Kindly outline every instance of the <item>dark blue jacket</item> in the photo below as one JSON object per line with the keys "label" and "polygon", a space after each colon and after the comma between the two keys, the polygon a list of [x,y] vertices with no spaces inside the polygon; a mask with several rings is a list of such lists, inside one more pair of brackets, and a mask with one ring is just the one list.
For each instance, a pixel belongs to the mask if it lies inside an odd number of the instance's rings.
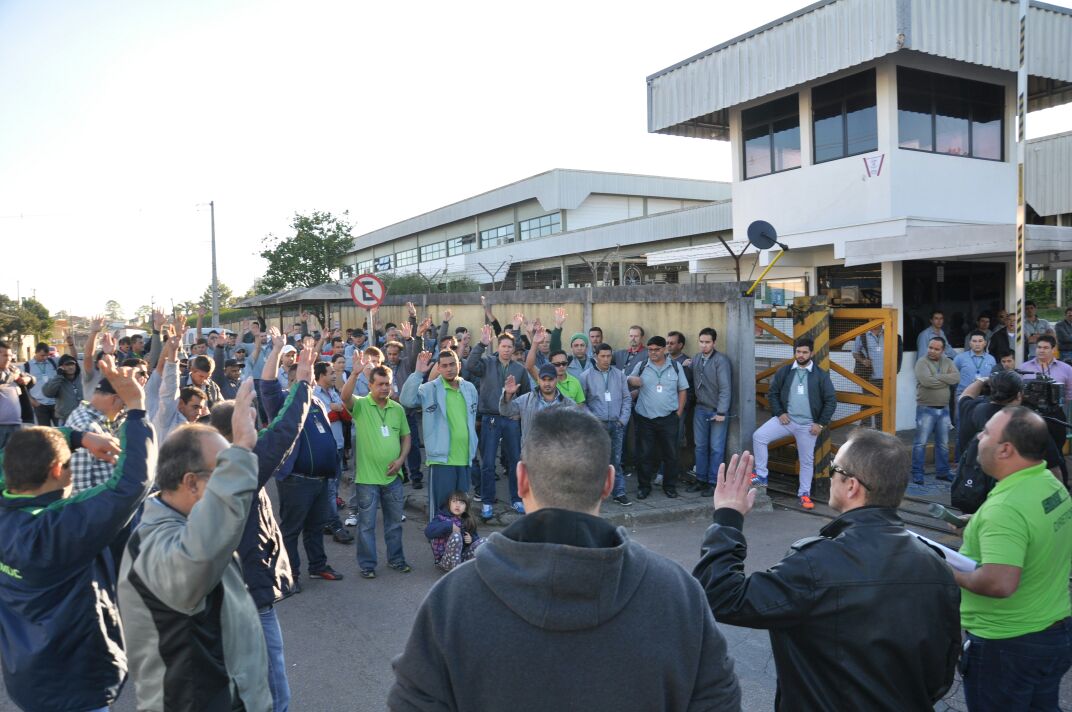
{"label": "dark blue jacket", "polygon": [[[65,499],[61,490],[37,496],[10,495],[5,489],[0,497],[0,649],[6,691],[20,708],[36,711],[78,711],[108,706],[116,700],[127,675],[127,663],[116,597],[117,561],[110,546],[122,533],[149,490],[148,472],[155,470],[155,433],[142,410],[131,410],[119,432],[122,452],[109,481]],[[72,446],[80,445],[80,432],[70,436]]]}
{"label": "dark blue jacket", "polygon": [[[300,382],[292,385],[284,403],[268,426],[260,432],[253,452],[258,456],[258,497],[250,510],[238,549],[243,569],[244,580],[257,607],[263,608],[292,593],[293,575],[284,547],[281,533],[264,486],[291,454],[308,414],[312,388],[306,383]],[[259,393],[260,380],[254,381]]]}
{"label": "dark blue jacket", "polygon": [[[284,462],[275,473],[276,479],[281,480],[294,473],[310,476],[329,477],[337,477],[341,475],[341,466],[330,422],[320,401],[314,397],[298,438],[297,447],[293,448]],[[255,384],[258,396],[269,419],[274,419],[283,408],[285,400],[284,392],[277,380],[258,380]]]}

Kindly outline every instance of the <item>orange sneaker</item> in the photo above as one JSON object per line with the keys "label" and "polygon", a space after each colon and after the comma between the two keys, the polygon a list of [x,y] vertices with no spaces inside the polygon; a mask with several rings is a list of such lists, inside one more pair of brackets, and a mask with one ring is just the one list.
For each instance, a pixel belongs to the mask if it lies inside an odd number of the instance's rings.
{"label": "orange sneaker", "polygon": [[811,499],[809,495],[804,495],[800,497],[800,504],[804,509],[809,510],[814,509],[814,504]]}

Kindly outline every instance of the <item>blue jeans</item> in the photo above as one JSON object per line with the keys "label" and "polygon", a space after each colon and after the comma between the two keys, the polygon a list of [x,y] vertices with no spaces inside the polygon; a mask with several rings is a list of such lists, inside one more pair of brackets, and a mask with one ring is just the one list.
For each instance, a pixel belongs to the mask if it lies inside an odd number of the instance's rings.
{"label": "blue jeans", "polygon": [[969,633],[967,647],[961,656],[960,665],[966,703],[970,712],[1012,712],[1022,710],[1055,711],[1059,709],[1059,689],[1062,676],[1072,667],[1072,619],[1066,619],[1048,629],[1014,638],[998,640],[984,639]]}
{"label": "blue jeans", "polygon": [[296,579],[300,575],[301,563],[297,544],[299,535],[303,535],[304,546],[308,557],[308,571],[312,573],[324,570],[328,566],[323,541],[323,528],[327,522],[329,489],[328,478],[293,474],[277,482],[280,502],[280,525],[286,550]]}
{"label": "blue jeans", "polygon": [[695,468],[697,481],[715,485],[717,481],[718,468],[724,461],[729,424],[728,419],[721,422],[714,422],[715,410],[696,404],[693,419],[693,427],[695,447]]}
{"label": "blue jeans", "polygon": [[935,437],[935,468],[938,476],[949,478],[950,472],[948,446],[950,427],[950,416],[948,407],[916,406],[916,430],[912,453],[912,475],[914,480],[922,480],[924,471],[925,446],[933,431]]}
{"label": "blue jeans", "polygon": [[406,465],[407,473],[411,483],[423,482],[423,474],[421,470],[421,442],[418,429],[419,411],[407,412],[407,420],[411,436],[411,447],[407,457]]}
{"label": "blue jeans", "polygon": [[469,466],[455,466],[436,464],[429,464],[429,520],[433,519],[437,511],[445,508],[447,499],[451,492],[456,490],[468,493],[473,468]]}
{"label": "blue jeans", "polygon": [[621,463],[621,458],[625,431],[625,427],[618,421],[602,421],[602,425],[610,438],[611,444],[611,454],[610,463],[615,469],[615,482],[611,497],[625,495],[625,478]]}
{"label": "blue jeans", "polygon": [[494,503],[496,494],[495,477],[498,445],[501,439],[505,454],[510,496],[512,504],[521,501],[517,491],[516,467],[520,456],[520,422],[499,416],[482,415],[481,420],[480,449],[482,473],[481,480],[481,493],[485,506]]}
{"label": "blue jeans", "polygon": [[376,540],[375,542],[377,511],[382,507],[383,513],[384,538],[387,551],[388,562],[393,565],[405,564],[401,522],[404,498],[401,477],[396,477],[389,485],[355,484],[359,518],[357,544],[357,562],[361,570],[375,570],[377,563]]}
{"label": "blue jeans", "polygon": [[268,656],[268,682],[273,701],[274,712],[287,712],[290,701],[290,690],[286,672],[286,668],[281,630],[274,607],[270,605],[258,610],[261,625],[264,633]]}
{"label": "blue jeans", "polygon": [[[338,515],[338,509],[337,505],[339,484],[340,476],[328,478],[328,492],[329,506],[327,514],[328,521],[333,531],[340,529],[343,525]],[[338,455],[339,468],[341,474],[344,458],[344,451],[340,448]]]}

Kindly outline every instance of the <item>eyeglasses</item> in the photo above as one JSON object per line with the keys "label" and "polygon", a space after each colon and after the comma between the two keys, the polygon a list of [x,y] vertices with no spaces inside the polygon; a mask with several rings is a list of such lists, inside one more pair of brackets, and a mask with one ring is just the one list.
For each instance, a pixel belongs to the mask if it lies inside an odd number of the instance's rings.
{"label": "eyeglasses", "polygon": [[855,479],[866,491],[872,491],[872,487],[857,476],[847,471],[839,465],[833,464],[831,467],[831,471],[847,479]]}
{"label": "eyeglasses", "polygon": [[568,364],[568,362],[550,362],[556,367],[566,367]]}

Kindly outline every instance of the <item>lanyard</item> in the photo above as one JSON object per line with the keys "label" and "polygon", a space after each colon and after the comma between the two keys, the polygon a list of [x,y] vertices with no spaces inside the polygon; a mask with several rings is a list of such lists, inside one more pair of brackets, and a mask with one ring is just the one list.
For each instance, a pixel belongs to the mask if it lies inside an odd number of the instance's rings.
{"label": "lanyard", "polygon": [[972,355],[971,357],[976,371],[977,376],[981,370],[984,360],[984,356],[976,356]]}
{"label": "lanyard", "polygon": [[808,375],[807,369],[801,368],[797,368],[798,373],[796,374],[798,385],[802,385],[806,382]]}
{"label": "lanyard", "polygon": [[657,384],[661,385],[662,377],[668,369],[672,367],[672,364],[668,364],[668,365],[661,370],[661,371],[652,366],[652,371],[657,377]]}
{"label": "lanyard", "polygon": [[610,367],[605,371],[600,371],[601,376],[602,375],[604,382],[605,393],[609,393],[609,381]]}
{"label": "lanyard", "polygon": [[375,401],[371,401],[372,408],[376,411],[381,420],[381,423],[384,428],[386,428],[386,424],[387,406],[381,409]]}

